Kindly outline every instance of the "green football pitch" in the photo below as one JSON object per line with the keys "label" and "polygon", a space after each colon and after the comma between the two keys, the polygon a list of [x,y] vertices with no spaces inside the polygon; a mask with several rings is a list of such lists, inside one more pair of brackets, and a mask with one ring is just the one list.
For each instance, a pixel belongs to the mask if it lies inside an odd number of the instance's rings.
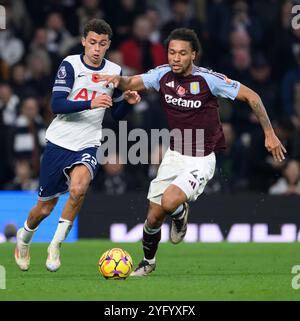
{"label": "green football pitch", "polygon": [[142,256],[141,243],[125,243],[117,244],[107,241],[94,240],[63,244],[62,253],[62,267],[58,272],[52,273],[48,272],[45,267],[47,244],[32,244],[31,251],[31,266],[28,272],[21,272],[15,264],[13,254],[15,245],[10,243],[0,244],[0,264],[6,269],[6,289],[0,289],[0,301],[5,300],[92,300],[119,301],[178,300],[183,301],[196,300],[300,300],[300,290],[292,289],[292,267],[300,264],[300,245],[296,243],[282,244],[261,244],[253,243],[243,244],[217,243],[213,244],[201,243],[183,243],[176,245],[165,243],[161,244],[157,256],[157,267],[155,272],[146,277],[123,280],[105,280],[98,272],[98,260],[102,252],[113,247],[121,247],[130,253],[136,266]]}

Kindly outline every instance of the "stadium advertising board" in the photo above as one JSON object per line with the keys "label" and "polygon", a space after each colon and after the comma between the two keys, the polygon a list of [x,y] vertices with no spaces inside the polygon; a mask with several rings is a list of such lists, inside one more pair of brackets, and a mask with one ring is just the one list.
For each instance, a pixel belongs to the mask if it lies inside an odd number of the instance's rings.
{"label": "stadium advertising board", "polygon": [[[0,243],[8,240],[9,239],[14,240],[13,234],[15,230],[23,226],[24,222],[27,218],[29,212],[36,202],[37,198],[36,192],[22,192],[10,191],[4,192],[3,190],[0,194]],[[44,220],[39,227],[33,238],[33,242],[50,242],[56,230],[58,221],[62,211],[64,204],[67,199],[67,195],[63,195],[60,199],[51,215]],[[77,240],[78,220],[76,219],[72,228],[66,240],[68,242],[72,242]]]}
{"label": "stadium advertising board", "polygon": [[[300,201],[300,196],[270,196],[269,195],[219,195],[203,196],[196,202],[191,204],[188,231],[184,241],[189,242],[277,242],[300,242],[300,219],[299,215]],[[142,229],[148,205],[144,194],[127,194],[123,196],[108,196],[98,193],[90,193],[81,211],[79,218],[79,238],[103,238],[110,239],[115,242],[136,242],[142,239]],[[169,220],[162,227],[162,242],[169,242],[170,227]]]}

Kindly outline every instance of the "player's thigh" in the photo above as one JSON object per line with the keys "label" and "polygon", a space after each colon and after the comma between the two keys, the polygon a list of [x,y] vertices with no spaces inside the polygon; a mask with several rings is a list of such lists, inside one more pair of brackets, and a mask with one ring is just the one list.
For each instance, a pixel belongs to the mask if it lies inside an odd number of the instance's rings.
{"label": "player's thigh", "polygon": [[[185,170],[179,175],[175,179],[170,186],[169,195],[174,195],[174,199],[180,199],[186,201],[194,201],[202,194],[207,183],[214,175],[216,160],[215,155],[216,154],[212,153],[208,155],[203,157],[187,157],[186,159]],[[184,198],[183,192],[186,196]],[[173,188],[173,186],[178,188]],[[182,191],[183,193],[179,192]]]}
{"label": "player's thigh", "polygon": [[147,215],[147,225],[148,223],[149,227],[154,228],[160,227],[163,223],[166,217],[166,212],[164,211],[162,206],[156,203],[150,201]]}
{"label": "player's thigh", "polygon": [[170,184],[164,192],[162,198],[162,205],[167,212],[172,211],[176,209],[179,205],[187,201],[188,198],[186,192],[180,187],[176,185],[172,184]]}
{"label": "player's thigh", "polygon": [[183,167],[183,163],[181,159],[181,155],[179,153],[169,150],[168,150],[165,155],[159,168],[156,178],[152,180],[150,184],[147,198],[153,203],[161,205],[161,200],[163,195],[166,190],[170,185],[182,171]]}
{"label": "player's thigh", "polygon": [[69,173],[70,177],[70,191],[75,188],[75,189],[79,189],[84,193],[86,192],[92,179],[91,174],[89,170],[85,165],[81,164],[75,166],[71,169]]}

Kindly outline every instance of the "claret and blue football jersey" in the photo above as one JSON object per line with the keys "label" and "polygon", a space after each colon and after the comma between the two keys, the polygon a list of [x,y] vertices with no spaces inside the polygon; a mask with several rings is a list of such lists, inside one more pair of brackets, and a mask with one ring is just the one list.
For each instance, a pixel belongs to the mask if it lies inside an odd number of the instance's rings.
{"label": "claret and blue football jersey", "polygon": [[[162,65],[146,73],[141,75],[146,88],[153,88],[159,92],[162,105],[166,113],[169,127],[170,130],[179,129],[182,133],[182,144],[187,143],[184,131],[191,128],[192,133],[190,153],[181,152],[188,149],[181,145],[179,152],[192,156],[207,155],[214,151],[223,150],[225,147],[225,140],[219,116],[218,107],[219,107],[217,97],[229,98],[234,100],[238,93],[241,84],[237,81],[229,79],[224,75],[207,69],[194,66],[190,75],[186,76],[179,76],[172,72],[170,65]],[[202,129],[204,133],[204,147],[198,152],[196,134],[197,129]],[[171,137],[170,148],[172,150],[177,149]]]}

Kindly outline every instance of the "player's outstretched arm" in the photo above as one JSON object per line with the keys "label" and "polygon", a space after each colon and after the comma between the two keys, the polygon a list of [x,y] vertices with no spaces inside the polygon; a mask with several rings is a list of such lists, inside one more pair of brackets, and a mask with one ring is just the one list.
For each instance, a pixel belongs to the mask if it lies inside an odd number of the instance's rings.
{"label": "player's outstretched arm", "polygon": [[264,131],[265,135],[265,146],[268,151],[272,153],[274,160],[282,162],[285,158],[284,153],[286,153],[286,150],[274,132],[273,128],[262,101],[259,95],[251,89],[241,83],[238,94],[236,99],[243,101],[249,104],[259,121]]}
{"label": "player's outstretched arm", "polygon": [[89,109],[100,108],[108,108],[112,106],[112,100],[110,96],[103,94],[97,97],[92,100],[86,101],[72,101],[67,99],[68,93],[63,91],[62,92],[56,91],[52,94],[51,106],[54,114],[65,114],[79,112]]}
{"label": "player's outstretched arm", "polygon": [[113,84],[114,87],[119,89],[123,91],[131,90],[134,91],[138,91],[146,89],[146,88],[143,81],[141,76],[139,75],[130,76],[112,75],[100,75],[100,78],[99,76],[100,81],[104,81],[104,86],[109,86],[109,84]]}

